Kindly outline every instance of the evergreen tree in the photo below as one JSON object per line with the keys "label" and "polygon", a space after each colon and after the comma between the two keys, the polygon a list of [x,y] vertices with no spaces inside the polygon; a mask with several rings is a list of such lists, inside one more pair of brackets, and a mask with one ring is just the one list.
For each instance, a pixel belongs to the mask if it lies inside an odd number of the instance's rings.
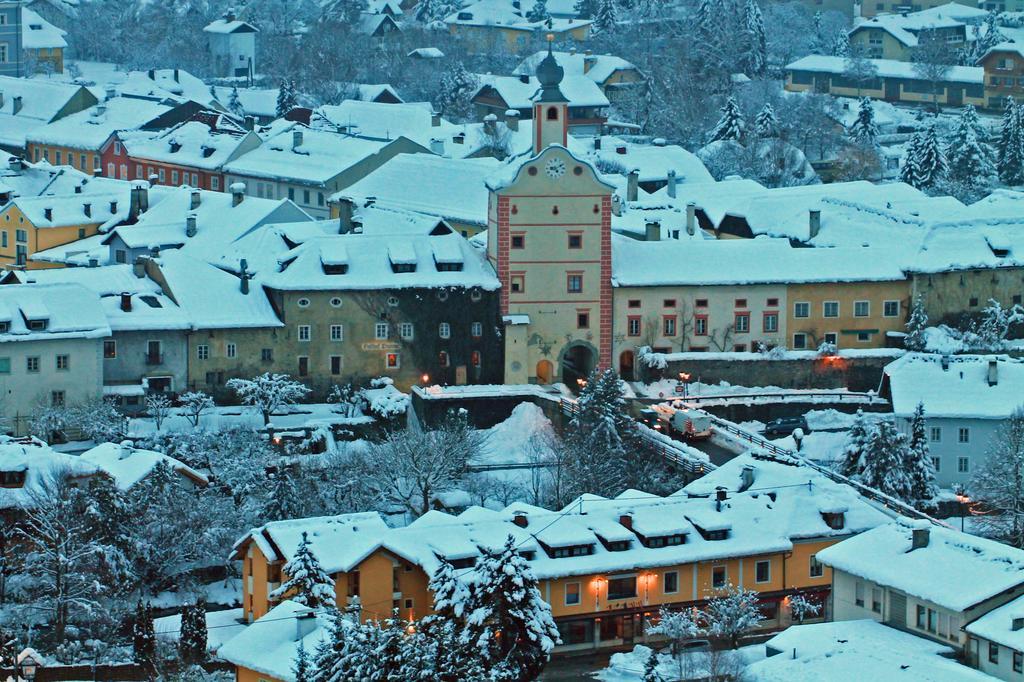
{"label": "evergreen tree", "polygon": [[526,15],[526,19],[530,22],[541,22],[546,21],[551,18],[546,5],[547,0],[534,0],[534,3],[530,10]]}
{"label": "evergreen tree", "polygon": [[228,110],[237,117],[244,117],[245,111],[241,102],[237,86],[233,86],[231,91],[228,103]]}
{"label": "evergreen tree", "polygon": [[981,30],[978,31],[978,36],[969,66],[973,66],[987,53],[989,49],[1006,40],[1005,36],[999,31],[999,12],[992,10],[987,15]]}
{"label": "evergreen tree", "polygon": [[772,138],[778,136],[778,122],[773,107],[767,101],[755,118],[755,130],[759,138]]}
{"label": "evergreen tree", "polygon": [[156,641],[151,604],[143,604],[140,598],[137,602],[132,632],[133,638],[133,659],[135,663],[151,671],[155,666]]}
{"label": "evergreen tree", "polygon": [[922,295],[919,294],[913,303],[908,321],[906,325],[907,334],[904,340],[905,347],[909,350],[920,352],[926,350],[926,342],[925,331],[928,326],[928,318],[925,308]]}
{"label": "evergreen tree", "polygon": [[982,127],[973,105],[967,105],[957,123],[946,148],[946,154],[949,166],[949,180],[967,188],[976,188],[983,191],[989,187],[995,174],[995,167],[992,157],[992,152],[978,132]]}
{"label": "evergreen tree", "polygon": [[911,500],[911,483],[904,467],[907,457],[908,444],[906,436],[900,433],[891,422],[883,421],[877,423],[871,432],[863,460],[863,466],[858,478],[862,483],[894,498],[904,501]]}
{"label": "evergreen tree", "polygon": [[834,56],[849,57],[851,50],[848,31],[845,27],[840,27],[833,36],[828,49],[828,53]]}
{"label": "evergreen tree", "polygon": [[710,134],[710,142],[722,140],[732,140],[737,142],[741,139],[744,128],[743,118],[738,105],[734,97],[729,97],[725,105],[721,108],[722,116]]}
{"label": "evergreen tree", "polygon": [[1008,185],[1018,185],[1024,182],[1024,136],[1021,129],[1021,116],[1019,108],[1012,97],[1007,97],[1002,123],[1001,133],[997,149],[997,169],[1000,180]]}
{"label": "evergreen tree", "polygon": [[599,8],[599,0],[575,0],[574,9],[580,19],[593,19],[597,16]]}
{"label": "evergreen tree", "polygon": [[743,26],[745,41],[744,51],[745,73],[751,77],[760,77],[764,75],[767,69],[767,45],[766,34],[762,14],[756,0],[746,0],[743,9]]}
{"label": "evergreen tree", "polygon": [[179,653],[183,661],[189,664],[197,664],[203,662],[206,658],[207,639],[206,610],[204,601],[200,598],[195,604],[184,606],[181,613],[181,626],[178,645]]}
{"label": "evergreen tree", "polygon": [[445,620],[457,621],[463,617],[468,593],[464,584],[459,581],[450,562],[441,558],[438,566],[431,578],[428,588],[433,597],[433,605],[434,613],[424,619]]}
{"label": "evergreen tree", "polygon": [[693,44],[699,47],[717,45],[719,41],[723,19],[725,14],[720,0],[699,0],[696,9],[691,16],[691,32],[694,37]]}
{"label": "evergreen tree", "polygon": [[1007,421],[1003,423],[989,445],[984,464],[976,470],[970,486],[973,496],[988,512],[974,517],[982,534],[1019,548],[1024,548],[1024,409],[1018,407]]}
{"label": "evergreen tree", "polygon": [[296,657],[292,670],[294,677],[294,682],[313,682],[313,671],[309,657],[301,639],[297,648]]}
{"label": "evergreen tree", "polygon": [[303,510],[302,499],[289,472],[284,467],[279,467],[277,472],[273,475],[270,493],[263,512],[263,518],[269,521],[278,521],[303,517]]}
{"label": "evergreen tree", "polygon": [[473,595],[462,636],[463,642],[478,648],[486,666],[504,680],[532,680],[537,678],[547,663],[554,645],[559,641],[558,631],[551,614],[550,606],[543,600],[537,587],[537,581],[528,563],[517,551],[515,539],[510,534],[501,550],[486,552],[476,570]]}
{"label": "evergreen tree", "polygon": [[923,403],[918,403],[911,421],[911,434],[904,466],[910,482],[910,499],[914,505],[919,507],[933,500],[938,491],[934,479],[934,468],[930,455],[929,447],[926,435],[926,426]]}
{"label": "evergreen tree", "polygon": [[652,649],[645,663],[642,682],[662,682],[662,677],[657,673],[658,661],[658,655],[656,649]]}
{"label": "evergreen tree", "polygon": [[430,24],[434,22],[441,22],[459,9],[458,3],[453,0],[420,0],[415,7],[415,16],[416,20],[423,24]]}
{"label": "evergreen tree", "polygon": [[598,9],[594,21],[593,28],[596,34],[608,34],[614,32],[617,26],[618,21],[616,4],[615,0],[598,0]]}
{"label": "evergreen tree", "polygon": [[874,119],[874,111],[871,99],[867,97],[862,97],[859,104],[858,115],[856,119],[850,127],[848,133],[851,139],[860,144],[872,147],[876,146],[879,132]]}
{"label": "evergreen tree", "polygon": [[288,79],[283,79],[280,83],[276,106],[276,117],[281,118],[298,105],[294,80]]}
{"label": "evergreen tree", "polygon": [[368,10],[367,0],[335,0],[325,7],[321,15],[331,21],[353,27],[359,22],[362,13]]}
{"label": "evergreen tree", "polygon": [[869,430],[863,411],[858,409],[853,422],[847,434],[843,450],[842,458],[839,463],[839,473],[848,478],[853,478],[859,475],[863,467],[863,461],[870,435]]}
{"label": "evergreen tree", "polygon": [[811,54],[822,55],[830,54],[829,49],[829,42],[824,33],[823,26],[822,15],[820,11],[815,11],[812,20],[811,42],[809,48]]}
{"label": "evergreen tree", "polygon": [[313,682],[340,682],[356,679],[351,677],[346,677],[340,666],[342,658],[349,649],[348,634],[350,627],[356,628],[359,620],[353,621],[346,615],[335,613],[328,635],[322,639],[318,645],[313,657],[312,666],[313,671],[312,678]]}
{"label": "evergreen tree", "polygon": [[612,369],[601,371],[595,369],[584,385],[577,402],[578,409],[570,423],[566,440],[565,474],[567,494],[571,497],[585,493],[613,496],[624,488],[626,462],[634,449],[636,428],[635,421],[627,417],[622,382]]}
{"label": "evergreen tree", "polygon": [[915,131],[907,144],[903,165],[900,170],[899,180],[916,188],[920,174],[920,170],[918,166],[918,160],[920,153],[920,149],[923,143],[923,137],[921,131]]}
{"label": "evergreen tree", "polygon": [[462,62],[458,61],[451,65],[447,71],[442,75],[436,103],[438,111],[449,117],[464,118],[469,116],[471,109],[471,99],[477,88],[477,79],[467,70]]}
{"label": "evergreen tree", "polygon": [[936,128],[934,124],[928,127],[921,139],[916,164],[918,173],[917,182],[914,186],[920,188],[931,188],[938,184],[945,176],[947,172],[947,163],[939,141]]}
{"label": "evergreen tree", "polygon": [[335,606],[334,580],[322,569],[319,561],[311,549],[307,533],[303,531],[301,540],[292,559],[285,564],[282,570],[289,579],[269,595],[275,599],[286,598],[314,609]]}

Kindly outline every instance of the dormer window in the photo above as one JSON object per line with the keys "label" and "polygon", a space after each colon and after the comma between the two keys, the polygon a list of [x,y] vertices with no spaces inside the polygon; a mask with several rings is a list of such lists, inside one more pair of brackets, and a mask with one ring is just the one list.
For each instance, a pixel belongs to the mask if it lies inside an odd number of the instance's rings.
{"label": "dormer window", "polygon": [[457,272],[463,270],[463,262],[435,262],[437,272]]}
{"label": "dormer window", "polygon": [[823,512],[821,514],[823,520],[830,529],[837,530],[842,530],[845,525],[845,513],[841,511]]}
{"label": "dormer window", "polygon": [[685,534],[671,534],[673,535],[650,537],[645,539],[644,545],[649,548],[659,548],[669,546],[685,545],[686,539]]}
{"label": "dormer window", "polygon": [[216,150],[212,147],[204,146],[202,149],[202,154],[203,158],[208,158],[213,155]]}
{"label": "dormer window", "polygon": [[29,330],[34,331],[46,331],[48,324],[48,320],[42,319],[33,319],[27,321],[27,326]]}
{"label": "dormer window", "polygon": [[629,540],[623,541],[618,541],[608,542],[604,544],[608,551],[614,552],[627,551],[630,547],[631,544]]}
{"label": "dormer window", "polygon": [[471,558],[454,559],[449,560],[449,562],[454,569],[465,569],[472,568],[475,564],[476,559],[473,557],[469,557]]}
{"label": "dormer window", "polygon": [[0,333],[8,333],[10,330],[10,321],[0,321]]}
{"label": "dormer window", "polygon": [[21,470],[17,471],[0,471],[0,487],[7,488],[19,488],[23,487],[26,479],[26,470]]}
{"label": "dormer window", "polygon": [[171,154],[172,153],[177,153],[181,148],[181,144],[175,141],[171,141],[169,144]]}
{"label": "dormer window", "polygon": [[724,529],[720,530],[716,530],[706,531],[702,533],[705,540],[712,541],[717,541],[724,540],[728,539],[729,531]]}
{"label": "dormer window", "polygon": [[322,266],[324,274],[331,275],[342,275],[347,274],[348,264],[328,264],[324,263]]}
{"label": "dormer window", "polygon": [[416,271],[416,263],[397,263],[391,262],[391,268],[394,273],[411,273]]}
{"label": "dormer window", "polygon": [[594,548],[593,544],[568,546],[548,549],[548,553],[551,558],[567,558],[579,556],[585,556],[593,554]]}

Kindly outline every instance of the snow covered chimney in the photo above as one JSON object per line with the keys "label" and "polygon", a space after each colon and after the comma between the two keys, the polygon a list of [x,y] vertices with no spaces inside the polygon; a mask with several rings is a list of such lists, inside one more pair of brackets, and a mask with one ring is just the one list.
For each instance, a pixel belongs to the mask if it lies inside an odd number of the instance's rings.
{"label": "snow covered chimney", "polygon": [[911,551],[927,547],[929,543],[930,535],[930,530],[927,526],[920,528],[914,528],[912,531],[912,544]]}
{"label": "snow covered chimney", "polygon": [[443,156],[445,151],[444,140],[437,138],[432,138],[430,141],[430,148],[431,152],[439,156]]}
{"label": "snow covered chimney", "polygon": [[124,312],[132,312],[132,307],[131,294],[127,292],[122,292],[120,295],[120,309]]}
{"label": "snow covered chimney", "polygon": [[[20,157],[16,156],[10,156],[8,160],[8,166],[10,171],[17,173],[22,170],[22,161]],[[2,99],[2,94],[0,94],[0,108],[3,104]]]}
{"label": "snow covered chimney", "polygon": [[431,111],[431,127],[440,127],[441,123],[441,114],[436,111]]}
{"label": "snow covered chimney", "polygon": [[998,385],[998,362],[994,359],[990,359],[988,363],[987,380],[989,387]]}
{"label": "snow covered chimney", "polygon": [[492,113],[486,115],[483,120],[483,126],[485,134],[490,135],[495,135],[497,128],[497,116]]}
{"label": "snow covered chimney", "polygon": [[244,258],[240,260],[240,290],[243,295],[248,295],[250,289],[249,284],[250,275],[247,271],[247,259]]}
{"label": "snow covered chimney", "polygon": [[176,83],[181,81],[180,80],[179,70],[180,69],[177,68],[173,69],[173,79]]}
{"label": "snow covered chimney", "polygon": [[721,511],[722,507],[722,503],[726,501],[728,492],[724,487],[716,487],[716,511]]}
{"label": "snow covered chimney", "polygon": [[525,512],[515,512],[513,518],[513,523],[518,526],[524,528],[528,526],[528,518]]}
{"label": "snow covered chimney", "polygon": [[137,256],[133,263],[133,273],[135,277],[140,279],[145,277],[145,261],[143,256]]}
{"label": "snow covered chimney", "polygon": [[597,61],[597,57],[592,55],[586,55],[583,60],[583,73],[586,74],[596,65]]}
{"label": "snow covered chimney", "polygon": [[677,194],[677,174],[675,169],[669,169],[667,176],[667,193],[670,198],[676,198]]}
{"label": "snow covered chimney", "polygon": [[254,130],[255,126],[255,117],[251,115],[246,115],[244,118],[244,126],[246,130]]}
{"label": "snow covered chimney", "polygon": [[510,109],[505,111],[505,122],[508,129],[512,131],[518,131],[519,127],[519,119],[520,115],[518,110]]}
{"label": "snow covered chimney", "polygon": [[686,228],[687,234],[692,236],[695,234],[696,224],[696,205],[693,201],[687,203],[686,208]]}
{"label": "snow covered chimney", "polygon": [[307,612],[303,612],[296,615],[295,620],[296,624],[295,641],[300,641],[313,632],[317,626],[316,614],[312,609]]}
{"label": "snow covered chimney", "polygon": [[193,190],[190,194],[190,210],[195,210],[200,206],[201,200],[201,196],[199,190]]}
{"label": "snow covered chimney", "polygon": [[245,183],[239,182],[232,183],[229,189],[232,195],[232,207],[237,206],[243,202],[246,187]]}
{"label": "snow covered chimney", "polygon": [[345,234],[351,231],[353,222],[354,206],[354,201],[348,197],[342,197],[338,200],[339,222],[339,234]]}
{"label": "snow covered chimney", "polygon": [[294,150],[302,146],[303,142],[303,132],[300,130],[293,130],[292,135],[292,149]]}
{"label": "snow covered chimney", "polygon": [[109,206],[111,215],[116,215],[116,214],[118,210],[118,202],[115,200],[111,200]]}
{"label": "snow covered chimney", "polygon": [[91,203],[84,203],[83,206],[83,211],[85,216],[87,217],[91,217],[92,213],[91,207]]}
{"label": "snow covered chimney", "polygon": [[632,513],[624,513],[619,516],[619,524],[628,529],[632,530],[633,524]]}
{"label": "snow covered chimney", "polygon": [[137,220],[140,215],[148,210],[148,184],[140,183],[133,186],[130,191],[129,223]]}
{"label": "snow covered chimney", "polygon": [[186,237],[194,237],[197,233],[197,217],[193,214],[189,214],[186,219]]}
{"label": "snow covered chimney", "polygon": [[112,85],[108,85],[105,90],[104,101],[109,101],[113,99],[116,95],[116,90]]}
{"label": "snow covered chimney", "polygon": [[632,169],[627,176],[627,201],[637,201],[638,197],[638,193],[639,171],[636,169]]}
{"label": "snow covered chimney", "polygon": [[814,239],[820,233],[821,223],[821,209],[809,209],[809,239]]}
{"label": "snow covered chimney", "polygon": [[1012,620],[1012,625],[1011,627],[1012,631],[1019,631],[1024,629],[1024,617],[1014,617]]}
{"label": "snow covered chimney", "polygon": [[645,223],[645,241],[651,242],[660,240],[661,232],[661,225],[659,221],[653,220],[647,220]]}
{"label": "snow covered chimney", "polygon": [[754,467],[750,465],[745,465],[741,471],[741,485],[740,492],[744,491],[752,487],[754,480]]}

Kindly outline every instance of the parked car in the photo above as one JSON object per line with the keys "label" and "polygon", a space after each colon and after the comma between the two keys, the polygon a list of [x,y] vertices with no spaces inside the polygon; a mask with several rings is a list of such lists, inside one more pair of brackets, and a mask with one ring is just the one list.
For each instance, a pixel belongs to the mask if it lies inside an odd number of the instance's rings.
{"label": "parked car", "polygon": [[656,410],[648,408],[640,411],[639,416],[639,421],[650,428],[661,431],[664,423],[661,419],[659,414]]}
{"label": "parked car", "polygon": [[797,429],[801,429],[805,434],[810,432],[806,419],[802,416],[796,417],[778,418],[767,423],[763,433],[766,437],[775,438],[789,436]]}

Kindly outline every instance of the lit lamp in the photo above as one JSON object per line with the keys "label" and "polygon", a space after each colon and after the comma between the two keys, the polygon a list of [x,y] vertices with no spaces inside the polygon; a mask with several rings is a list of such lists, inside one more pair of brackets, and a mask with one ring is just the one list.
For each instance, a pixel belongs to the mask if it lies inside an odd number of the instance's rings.
{"label": "lit lamp", "polygon": [[17,666],[19,676],[28,682],[32,682],[36,676],[41,663],[38,659],[35,651],[31,648],[27,648],[20,654]]}
{"label": "lit lamp", "polygon": [[687,397],[687,382],[691,379],[691,374],[684,372],[679,372],[679,379],[681,388],[681,392],[684,399]]}
{"label": "lit lamp", "polygon": [[595,610],[599,610],[600,598],[601,590],[603,585],[607,583],[607,580],[601,577],[595,577],[593,581],[595,596]]}
{"label": "lit lamp", "polygon": [[429,382],[429,375],[427,374],[423,374],[421,378],[422,382],[423,385],[427,385]]}
{"label": "lit lamp", "polygon": [[961,531],[964,532],[964,527],[966,511],[971,501],[969,497],[961,491],[957,491],[956,498],[960,505],[961,517]]}

